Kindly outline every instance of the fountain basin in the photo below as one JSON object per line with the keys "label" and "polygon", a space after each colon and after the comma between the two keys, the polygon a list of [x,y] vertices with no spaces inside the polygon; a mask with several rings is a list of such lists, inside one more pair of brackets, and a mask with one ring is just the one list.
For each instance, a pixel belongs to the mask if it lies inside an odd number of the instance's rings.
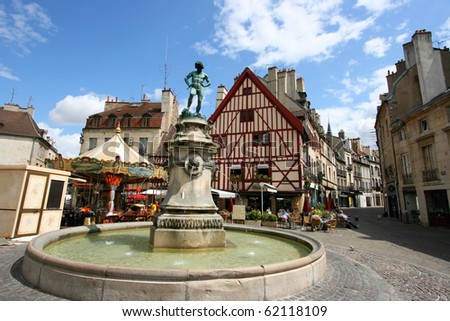
{"label": "fountain basin", "polygon": [[318,282],[323,278],[326,268],[326,260],[325,249],[321,243],[308,237],[281,230],[250,227],[243,225],[225,225],[225,230],[246,231],[255,232],[282,237],[307,246],[311,251],[307,256],[283,262],[255,266],[217,269],[151,269],[122,267],[103,264],[82,263],[53,256],[45,252],[44,248],[50,244],[63,239],[86,234],[141,227],[151,227],[151,222],[133,222],[99,225],[83,226],[55,231],[37,237],[28,244],[23,260],[22,273],[26,280],[41,290],[63,298],[74,300],[147,300],[210,301],[276,300],[296,293]]}

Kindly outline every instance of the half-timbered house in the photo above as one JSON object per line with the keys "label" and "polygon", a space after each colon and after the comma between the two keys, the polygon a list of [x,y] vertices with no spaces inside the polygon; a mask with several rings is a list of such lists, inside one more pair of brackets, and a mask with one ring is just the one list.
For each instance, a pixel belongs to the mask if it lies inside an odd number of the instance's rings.
{"label": "half-timbered house", "polygon": [[[222,146],[215,159],[218,169],[213,180],[213,187],[218,189],[237,192],[243,204],[253,208],[266,210],[269,206],[273,212],[281,207],[286,207],[301,211],[302,207],[303,183],[302,169],[304,164],[302,157],[303,141],[303,129],[302,122],[298,117],[302,112],[302,107],[297,101],[281,91],[290,90],[297,95],[296,88],[279,88],[277,82],[273,83],[257,76],[247,67],[236,79],[231,89],[227,92],[224,86],[218,86],[218,101],[216,109],[209,119],[213,129],[211,133],[214,140]],[[284,79],[281,84],[293,84]],[[289,71],[284,71],[283,76],[289,75]],[[276,87],[275,94],[270,90]]]}

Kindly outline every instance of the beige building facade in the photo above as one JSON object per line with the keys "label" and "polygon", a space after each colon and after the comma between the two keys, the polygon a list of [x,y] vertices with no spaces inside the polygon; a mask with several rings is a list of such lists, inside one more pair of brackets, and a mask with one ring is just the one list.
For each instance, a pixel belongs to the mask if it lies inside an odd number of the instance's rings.
{"label": "beige building facade", "polygon": [[383,186],[386,203],[386,211],[389,216],[396,217],[405,222],[419,222],[424,225],[450,227],[450,213],[449,209],[450,191],[450,53],[448,49],[433,48],[431,31],[419,30],[412,37],[412,41],[403,45],[405,59],[396,63],[396,72],[389,72],[387,78],[389,92],[380,96],[381,104],[378,108],[376,124],[377,140],[379,148],[382,168]]}
{"label": "beige building facade", "polygon": [[3,150],[9,152],[1,154],[0,165],[29,165],[41,167],[45,167],[45,159],[54,159],[57,155],[57,150],[55,146],[55,142],[47,135],[47,131],[39,128],[33,118],[35,108],[31,106],[23,108],[15,104],[6,104],[0,108],[0,144]]}
{"label": "beige building facade", "polygon": [[[155,164],[161,164],[163,161],[158,153],[161,150],[160,145],[164,137],[171,129],[178,119],[178,103],[171,90],[163,90],[161,102],[152,102],[144,96],[142,100],[137,102],[127,102],[109,98],[106,100],[104,111],[88,117],[80,139],[80,155],[101,145],[115,135],[117,126],[120,127],[124,141],[144,158]],[[123,161],[128,162],[125,158]]]}

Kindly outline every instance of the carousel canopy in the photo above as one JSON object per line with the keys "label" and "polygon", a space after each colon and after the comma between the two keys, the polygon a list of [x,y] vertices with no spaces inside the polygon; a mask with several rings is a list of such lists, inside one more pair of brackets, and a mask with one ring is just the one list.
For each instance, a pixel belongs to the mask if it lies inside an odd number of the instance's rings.
{"label": "carousel canopy", "polygon": [[103,144],[95,148],[80,155],[79,158],[87,157],[105,161],[114,161],[118,155],[122,162],[133,163],[150,163],[145,158],[126,144],[121,136],[121,131],[119,126],[116,130],[116,134],[109,140]]}
{"label": "carousel canopy", "polygon": [[129,183],[136,182],[148,179],[149,181],[156,180],[165,180],[167,175],[164,169],[156,167],[125,143],[120,133],[120,127],[117,127],[115,135],[109,140],[103,144],[85,153],[74,159],[66,159],[59,155],[57,159],[46,160],[47,167],[57,169],[69,171],[83,176],[94,177],[99,180],[106,181],[108,184],[117,185],[121,183]]}

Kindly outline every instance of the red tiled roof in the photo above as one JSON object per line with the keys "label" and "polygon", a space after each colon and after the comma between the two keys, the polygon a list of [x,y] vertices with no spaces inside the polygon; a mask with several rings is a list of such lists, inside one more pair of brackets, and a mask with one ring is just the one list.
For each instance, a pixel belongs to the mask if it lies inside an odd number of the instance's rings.
{"label": "red tiled roof", "polygon": [[259,89],[273,104],[277,109],[290,124],[294,129],[303,134],[303,127],[302,122],[285,107],[270,91],[256,75],[247,67],[243,72],[236,80],[232,87],[215,111],[210,117],[208,121],[214,123],[218,117],[242,84],[246,78],[249,78]]}
{"label": "red tiled roof", "polygon": [[[162,118],[164,114],[161,110],[161,102],[155,103],[148,101],[143,101],[138,103],[118,103],[115,108],[91,115],[89,117],[86,123],[86,128],[94,128],[92,124],[92,120],[97,117],[101,117],[102,119],[99,125],[95,127],[96,128],[108,128],[108,118],[112,115],[116,116],[121,123],[123,128],[130,127],[142,127],[142,120],[145,115],[150,115],[149,124],[145,127],[157,128],[161,127]],[[131,121],[129,126],[124,126],[122,119],[127,116],[131,116]]]}

